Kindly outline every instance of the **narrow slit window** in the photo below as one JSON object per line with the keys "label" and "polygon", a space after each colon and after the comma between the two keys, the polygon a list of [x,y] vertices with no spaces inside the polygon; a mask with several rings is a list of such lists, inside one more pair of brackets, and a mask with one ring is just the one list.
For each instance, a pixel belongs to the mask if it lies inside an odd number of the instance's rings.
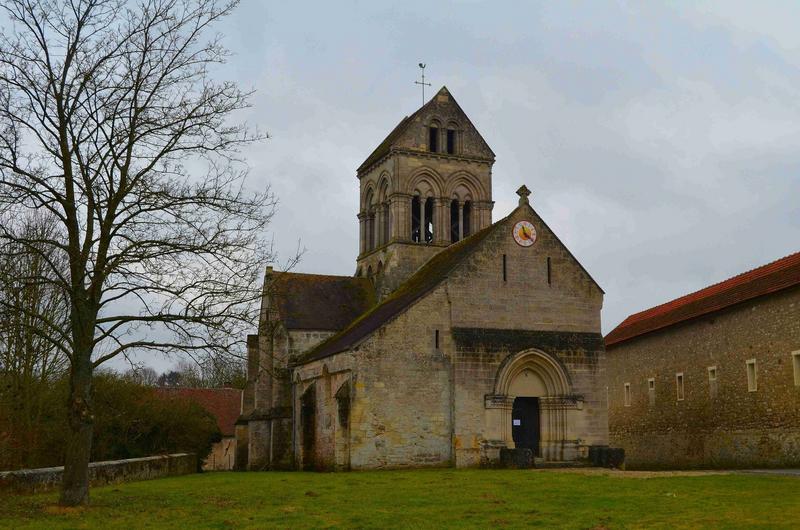
{"label": "narrow slit window", "polygon": [[746,362],[747,378],[748,388],[748,392],[757,392],[757,367],[755,359],[751,359]]}
{"label": "narrow slit window", "polygon": [[717,397],[717,366],[711,366],[707,368],[708,373],[709,391],[709,395],[712,399]]}
{"label": "narrow slit window", "polygon": [[429,127],[429,152],[438,152],[439,129],[436,127]]}
{"label": "narrow slit window", "polygon": [[456,131],[448,128],[446,138],[446,149],[448,154],[455,154],[456,135]]}
{"label": "narrow slit window", "polygon": [[439,332],[438,328],[435,332],[434,341],[435,349],[439,350]]}
{"label": "narrow slit window", "polygon": [[503,282],[507,281],[507,258],[505,254],[503,254],[502,259],[502,266]]}
{"label": "narrow slit window", "polygon": [[793,366],[794,374],[794,385],[800,387],[800,350],[799,350],[792,353]]}
{"label": "narrow slit window", "polygon": [[552,275],[551,258],[547,256],[547,281],[548,285],[552,285]]}
{"label": "narrow slit window", "polygon": [[648,394],[649,402],[651,406],[655,405],[655,379],[653,378],[649,378],[648,381]]}
{"label": "narrow slit window", "polygon": [[676,374],[676,389],[677,397],[676,395],[678,401],[683,401],[685,396],[684,387],[684,374],[681,372]]}
{"label": "narrow slit window", "polygon": [[630,407],[631,405],[631,394],[630,383],[625,383],[624,386],[624,406],[626,407]]}

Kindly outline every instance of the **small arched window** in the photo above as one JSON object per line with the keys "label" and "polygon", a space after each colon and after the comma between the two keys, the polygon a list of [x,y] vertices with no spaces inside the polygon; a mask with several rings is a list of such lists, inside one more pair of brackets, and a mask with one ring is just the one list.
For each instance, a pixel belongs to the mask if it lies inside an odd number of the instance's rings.
{"label": "small arched window", "polygon": [[430,125],[428,132],[428,143],[430,152],[439,152],[439,127],[435,125]]}
{"label": "small arched window", "polygon": [[448,128],[446,132],[446,152],[449,154],[456,154],[456,130]]}

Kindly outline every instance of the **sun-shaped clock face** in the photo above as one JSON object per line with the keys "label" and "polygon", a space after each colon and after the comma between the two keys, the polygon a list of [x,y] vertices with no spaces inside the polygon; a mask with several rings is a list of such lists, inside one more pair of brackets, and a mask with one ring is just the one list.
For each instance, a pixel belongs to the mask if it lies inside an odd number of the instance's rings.
{"label": "sun-shaped clock face", "polygon": [[523,247],[529,247],[535,243],[537,236],[534,226],[528,221],[519,221],[514,226],[512,231],[513,237],[517,244]]}

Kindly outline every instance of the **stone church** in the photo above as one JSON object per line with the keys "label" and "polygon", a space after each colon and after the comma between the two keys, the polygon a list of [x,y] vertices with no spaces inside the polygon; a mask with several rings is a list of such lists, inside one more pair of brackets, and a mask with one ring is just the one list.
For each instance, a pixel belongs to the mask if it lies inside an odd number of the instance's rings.
{"label": "stone church", "polygon": [[530,448],[538,460],[565,462],[585,460],[590,447],[608,444],[605,353],[600,320],[603,291],[530,205],[528,188],[519,188],[519,207],[492,223],[492,170],[495,154],[447,89],[443,88],[414,114],[403,119],[358,168],[360,248],[353,277],[266,271],[257,334],[248,336],[248,381],[237,426],[237,468],[242,469],[363,469],[432,466],[495,466],[502,448]]}

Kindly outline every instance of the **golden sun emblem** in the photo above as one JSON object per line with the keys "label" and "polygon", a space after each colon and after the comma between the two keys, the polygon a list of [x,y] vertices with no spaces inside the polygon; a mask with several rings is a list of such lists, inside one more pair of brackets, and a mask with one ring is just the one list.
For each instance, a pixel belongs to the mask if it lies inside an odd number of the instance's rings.
{"label": "golden sun emblem", "polygon": [[530,247],[536,241],[537,235],[535,228],[529,221],[519,221],[514,226],[512,232],[513,237],[516,243],[524,247]]}

